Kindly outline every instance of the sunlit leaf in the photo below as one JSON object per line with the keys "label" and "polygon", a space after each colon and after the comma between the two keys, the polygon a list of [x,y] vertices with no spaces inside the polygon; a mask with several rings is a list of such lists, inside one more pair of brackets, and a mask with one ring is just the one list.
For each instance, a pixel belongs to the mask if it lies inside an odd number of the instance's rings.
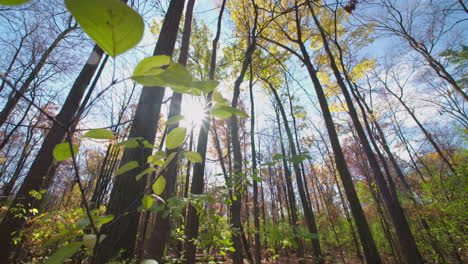
{"label": "sunlit leaf", "polygon": [[83,30],[107,53],[113,57],[123,53],[138,44],[143,37],[144,27],[144,23],[142,17],[134,10],[121,1],[117,0],[65,0],[66,7],[78,22]]}
{"label": "sunlit leaf", "polygon": [[111,140],[115,138],[114,137],[113,135],[110,131],[103,129],[94,129],[87,132],[82,136],[86,138],[101,139],[107,139]]}
{"label": "sunlit leaf", "polygon": [[31,0],[0,0],[0,5],[20,5],[28,2]]}
{"label": "sunlit leaf", "polygon": [[114,219],[114,215],[110,214],[109,215],[99,216],[93,216],[93,220],[94,224],[99,226],[107,223],[113,220]]}
{"label": "sunlit leaf", "polygon": [[139,167],[139,165],[137,161],[130,161],[123,165],[117,170],[116,175],[119,175],[131,170],[135,168]]}
{"label": "sunlit leaf", "polygon": [[213,101],[222,103],[227,101],[219,92],[215,91],[214,90],[212,97],[212,99]]}
{"label": "sunlit leaf", "polygon": [[162,158],[166,157],[166,152],[164,151],[158,151],[154,154],[150,156],[149,155],[147,162],[149,163],[153,163],[157,161],[162,159]]}
{"label": "sunlit leaf", "polygon": [[168,125],[176,123],[184,119],[185,117],[182,115],[178,115],[174,116],[170,118],[166,121],[166,125]]}
{"label": "sunlit leaf", "polygon": [[209,80],[205,81],[199,81],[194,83],[194,87],[198,88],[199,89],[205,93],[207,94],[215,89],[219,84],[219,82],[214,80]]}
{"label": "sunlit leaf", "polygon": [[91,249],[93,249],[95,247],[97,239],[97,236],[94,234],[87,234],[83,236],[83,245],[88,248]]}
{"label": "sunlit leaf", "polygon": [[142,199],[142,205],[147,209],[152,207],[154,203],[154,201],[152,197],[150,196],[144,196]]}
{"label": "sunlit leaf", "polygon": [[163,169],[164,169],[170,164],[177,154],[177,152],[172,152],[174,153],[171,153],[165,161],[163,165]]}
{"label": "sunlit leaf", "polygon": [[200,163],[204,160],[202,160],[202,156],[197,152],[187,152],[186,155],[188,160],[195,163]]}
{"label": "sunlit leaf", "polygon": [[253,180],[257,182],[262,182],[263,180],[263,179],[259,177],[255,174],[253,174],[252,177]]}
{"label": "sunlit leaf", "polygon": [[67,259],[71,257],[80,249],[83,244],[82,242],[73,242],[59,249],[51,256],[44,262],[47,264],[63,264]]}
{"label": "sunlit leaf", "polygon": [[182,127],[172,129],[167,136],[166,143],[166,148],[168,149],[172,149],[176,148],[181,145],[184,141],[186,136],[187,129]]}
{"label": "sunlit leaf", "polygon": [[165,188],[166,184],[166,179],[162,176],[160,176],[154,183],[152,186],[152,191],[153,189],[154,194],[159,195],[161,195]]}
{"label": "sunlit leaf", "polygon": [[140,84],[149,86],[153,85],[155,81],[160,83],[159,75],[165,70],[162,66],[170,64],[170,57],[165,55],[156,56],[148,57],[139,62],[139,63],[134,70],[132,78],[134,80]]}
{"label": "sunlit leaf", "polygon": [[150,173],[154,171],[155,171],[157,170],[153,167],[150,167],[144,170],[144,171],[140,173],[135,176],[135,179],[138,181],[145,175]]}
{"label": "sunlit leaf", "polygon": [[139,146],[139,143],[137,139],[131,138],[127,140],[119,143],[115,145],[117,146],[115,147],[122,147],[122,146],[126,148],[135,148]]}
{"label": "sunlit leaf", "polygon": [[272,156],[273,160],[278,161],[276,160],[280,160],[286,157],[280,154],[276,154]]}
{"label": "sunlit leaf", "polygon": [[[68,142],[64,142],[59,144],[54,147],[53,154],[54,158],[58,161],[62,161],[72,157],[72,153],[70,148],[70,144]],[[73,147],[73,152],[75,156],[76,156],[79,150],[79,146],[74,144]]]}
{"label": "sunlit leaf", "polygon": [[213,106],[211,110],[211,114],[221,119],[231,117],[229,116],[235,115],[246,118],[250,117],[246,113],[236,108],[232,107],[225,103],[219,103],[214,106]]}

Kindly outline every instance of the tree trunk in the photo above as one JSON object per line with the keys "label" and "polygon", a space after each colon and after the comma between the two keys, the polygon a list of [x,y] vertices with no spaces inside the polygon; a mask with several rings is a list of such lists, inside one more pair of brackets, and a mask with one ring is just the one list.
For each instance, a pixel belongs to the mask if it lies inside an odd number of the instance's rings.
{"label": "tree trunk", "polygon": [[365,255],[368,263],[381,263],[381,261],[377,248],[373,239],[366,219],[355,190],[354,186],[339,140],[329,108],[323,89],[317,76],[317,73],[311,62],[309,55],[305,46],[301,40],[302,36],[300,21],[299,17],[296,17],[296,29],[298,32],[298,40],[301,52],[303,56],[302,60],[306,66],[313,83],[324,119],[334,154],[336,163],[342,182],[347,197],[350,205],[351,211],[353,215],[364,250]]}
{"label": "tree trunk", "polygon": [[[170,237],[171,225],[171,221],[170,217],[163,217],[164,211],[162,211],[157,213],[156,220],[152,233],[148,242],[148,258],[155,259],[158,261],[163,261],[164,253],[166,246]],[[165,173],[159,177],[164,177],[166,180],[166,186],[161,196],[165,201],[174,196],[176,184],[178,167],[178,152],[180,152],[180,147],[173,149],[166,149],[166,156],[169,156],[173,153],[177,153],[172,162],[168,166]],[[178,63],[184,66],[187,64],[190,40],[192,23],[193,7],[194,9],[195,0],[188,0],[186,8],[182,40]],[[183,96],[182,94],[174,92],[170,104],[168,118],[180,115]],[[179,122],[177,122],[167,126],[167,131],[168,135],[175,128],[179,127]],[[171,210],[167,206],[164,210]]]}
{"label": "tree trunk", "polygon": [[[126,250],[121,257],[129,258],[133,255],[137,236],[140,213],[136,210],[138,206],[144,190],[146,181],[146,177],[137,182],[134,176],[147,168],[147,166],[143,166],[153,151],[148,148],[127,148],[124,151],[121,163],[123,165],[131,161],[137,161],[140,165],[140,167],[116,176],[107,209],[108,213],[118,216],[117,220],[103,226],[103,232],[108,236],[99,247],[97,257],[97,263],[104,263],[119,253],[121,249]],[[150,144],[154,144],[165,87],[150,87],[144,86],[141,93],[132,125],[129,136],[130,138],[141,137],[148,141]],[[169,5],[153,55],[165,55],[172,56],[177,37],[177,33],[184,6],[184,0],[172,0]]]}
{"label": "tree trunk", "polygon": [[[334,56],[328,44],[325,32],[317,18],[314,10],[311,4],[309,3],[309,9],[317,27],[319,29],[323,44],[329,58],[329,62],[337,82],[341,90],[347,104],[352,121],[373,173],[380,191],[396,230],[399,244],[403,254],[404,258],[407,263],[423,263],[423,261],[402,208],[398,199],[398,198],[392,195],[387,185],[383,174],[379,167],[378,162],[373,152],[360,121],[352,99],[345,85],[339,70],[335,62]],[[334,44],[338,47],[338,42]]]}
{"label": "tree trunk", "polygon": [[27,78],[18,90],[18,92],[12,91],[4,107],[0,113],[0,128],[6,122],[8,117],[11,113],[20,100],[21,96],[20,94],[24,94],[29,88],[32,82],[34,81],[41,70],[46,63],[50,55],[59,44],[66,36],[69,33],[77,28],[76,24],[73,26],[69,24],[67,28],[58,35],[51,44],[42,55],[38,62],[35,66],[30,73]]}
{"label": "tree trunk", "polygon": [[[298,162],[293,162],[293,167],[295,172],[297,185],[301,202],[304,212],[306,222],[310,233],[318,235],[317,227],[315,221],[315,217],[312,210],[310,205],[308,202],[304,188],[304,184]],[[268,83],[273,94],[275,98],[281,114],[283,121],[288,140],[291,153],[293,158],[297,156],[297,153],[292,133],[290,129],[284,108],[280,99],[275,89],[271,83]],[[312,239],[312,245],[314,257],[314,263],[323,263],[323,259],[321,251],[319,239]]]}
{"label": "tree trunk", "polygon": [[[250,80],[249,87],[251,108],[250,121],[250,134],[251,146],[252,168],[252,175],[258,178],[259,172],[257,168],[257,163],[255,143],[255,109],[253,91],[253,75],[252,64],[250,64]],[[258,184],[256,179],[253,179],[253,207],[254,229],[255,227],[254,236],[255,243],[254,246],[254,256],[255,264],[261,264],[261,255],[260,230],[259,214],[258,199]]]}
{"label": "tree trunk", "polygon": [[[61,123],[54,122],[43,142],[41,147],[37,154],[36,158],[33,162],[26,177],[11,205],[15,205],[21,203],[26,206],[26,211],[31,208],[38,208],[43,200],[36,200],[28,194],[32,190],[48,189],[52,180],[49,172],[53,166],[54,161],[53,154],[53,150],[56,145],[62,142],[68,130],[61,125],[69,127],[73,124],[69,124],[70,120],[74,120],[87,87],[91,80],[99,64],[100,59],[102,58],[103,52],[96,44],[87,62],[76,79],[59,114],[56,116],[56,120]],[[24,218],[15,218],[13,213],[10,210],[5,216],[0,226],[0,247],[4,249],[0,253],[0,264],[8,263],[8,257],[12,250],[13,245],[11,243],[12,233],[20,230],[25,221]]]}
{"label": "tree trunk", "polygon": [[283,141],[281,129],[280,116],[278,109],[274,109],[276,110],[276,117],[278,126],[279,138],[281,150],[284,175],[286,183],[286,190],[284,190],[285,194],[288,197],[287,202],[289,202],[289,216],[290,224],[292,225],[293,233],[295,236],[295,240],[298,246],[296,253],[298,259],[298,263],[304,263],[304,247],[302,241],[298,235],[299,229],[299,223],[297,214],[296,203],[296,199],[294,193],[291,175],[286,159],[286,153]]}
{"label": "tree trunk", "polygon": [[[210,118],[206,118],[202,122],[200,129],[197,145],[197,151],[202,157],[202,162],[194,164],[192,182],[190,192],[193,194],[199,194],[203,193],[205,164],[206,155],[208,140],[208,134],[210,130]],[[185,256],[184,264],[195,264],[196,246],[193,240],[198,237],[199,219],[198,214],[193,206],[189,205],[188,206],[186,228],[185,230],[186,236],[185,244],[184,245]],[[209,76],[210,81],[215,79],[217,51],[218,44],[221,32],[222,18],[224,11],[226,0],[223,0],[218,18],[216,35],[213,40]],[[212,91],[207,96],[207,104],[211,103]],[[226,177],[227,175],[223,161],[221,161],[223,164],[223,173]],[[222,158],[222,153],[218,153],[221,160]],[[217,135],[215,140],[218,140]]]}

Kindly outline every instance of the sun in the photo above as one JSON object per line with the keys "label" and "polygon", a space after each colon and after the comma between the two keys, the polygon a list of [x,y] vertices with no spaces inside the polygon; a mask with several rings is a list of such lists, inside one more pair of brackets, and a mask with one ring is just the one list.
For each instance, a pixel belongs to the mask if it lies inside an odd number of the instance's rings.
{"label": "sun", "polygon": [[207,114],[205,113],[204,104],[201,102],[197,100],[190,98],[183,104],[182,110],[182,114],[184,115],[186,121],[189,125],[192,124],[193,126],[197,126],[201,125],[203,121],[207,118]]}

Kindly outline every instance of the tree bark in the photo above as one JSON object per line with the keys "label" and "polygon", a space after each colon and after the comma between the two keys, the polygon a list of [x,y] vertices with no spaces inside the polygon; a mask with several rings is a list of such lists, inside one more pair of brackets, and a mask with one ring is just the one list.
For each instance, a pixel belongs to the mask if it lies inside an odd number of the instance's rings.
{"label": "tree bark", "polygon": [[[54,165],[53,151],[54,147],[63,141],[67,132],[66,128],[61,125],[71,126],[70,120],[74,120],[87,87],[91,80],[98,66],[104,52],[96,45],[95,45],[91,54],[75,81],[56,119],[60,123],[54,122],[43,142],[41,147],[36,155],[37,155],[30,168],[28,173],[15,198],[11,204],[14,206],[19,203],[25,205],[27,211],[31,208],[38,208],[43,200],[36,200],[28,194],[32,190],[48,189],[50,185],[52,176],[49,172]],[[12,233],[20,230],[26,220],[23,218],[15,218],[13,213],[9,210],[0,225],[0,246],[3,250],[0,251],[0,264],[8,263],[8,259],[13,247],[11,243]]]}
{"label": "tree bark", "polygon": [[[153,231],[148,242],[150,246],[148,249],[148,258],[157,260],[162,262],[166,245],[170,237],[171,225],[171,221],[170,217],[163,217],[164,211],[162,211],[157,213]],[[173,153],[177,153],[172,162],[168,166],[165,173],[159,177],[164,177],[166,180],[166,185],[161,197],[165,200],[169,199],[174,196],[177,178],[178,164],[178,154],[180,151],[180,147],[173,149],[166,149],[166,156],[169,156]],[[194,8],[195,0],[188,0],[186,8],[183,32],[180,53],[178,63],[184,66],[187,64],[192,24],[193,8]],[[179,93],[173,92],[169,110],[168,118],[180,115],[183,95]],[[177,122],[167,126],[167,131],[168,135],[175,128],[179,127],[179,122]],[[170,207],[165,207],[165,210],[170,210]]]}
{"label": "tree bark", "polygon": [[296,20],[297,40],[303,57],[300,58],[306,66],[314,86],[320,106],[335,157],[335,161],[343,184],[358,231],[363,246],[366,259],[368,263],[382,263],[374,241],[371,234],[368,224],[361,206],[344,156],[329,108],[323,89],[317,76],[317,73],[311,62],[310,58],[304,43],[301,41],[302,34],[299,16],[296,10]]}
{"label": "tree bark", "polygon": [[[202,162],[194,164],[192,182],[190,192],[193,194],[199,194],[203,193],[204,183],[204,176],[208,138],[208,134],[210,130],[210,118],[206,118],[202,122],[200,129],[197,145],[197,151],[202,157]],[[188,204],[186,228],[185,230],[186,236],[184,247],[185,264],[195,264],[196,246],[193,240],[198,237],[199,219],[198,213],[194,207]],[[209,79],[214,81],[215,77],[217,50],[218,44],[221,32],[222,18],[224,11],[226,0],[223,0],[218,18],[216,34],[212,44],[212,49],[210,65]],[[211,103],[212,91],[207,96],[207,104]],[[223,164],[223,174],[227,177],[225,168]],[[222,153],[219,153],[219,158],[222,159]],[[217,135],[215,140],[218,140]]]}
{"label": "tree bark", "polygon": [[[250,121],[250,134],[251,146],[252,168],[252,175],[258,177],[259,173],[257,167],[257,163],[255,141],[255,108],[253,90],[253,73],[252,64],[250,64],[250,80],[249,87],[251,108]],[[255,243],[254,246],[254,256],[255,264],[261,264],[261,252],[260,233],[260,228],[258,200],[258,184],[256,179],[253,179],[253,207],[254,229],[255,227],[254,236]]]}
{"label": "tree bark", "polygon": [[[103,226],[103,231],[108,237],[99,245],[96,263],[105,263],[114,256],[118,254],[121,249],[125,250],[121,257],[128,258],[133,257],[138,229],[140,213],[136,210],[142,197],[147,177],[143,177],[140,181],[136,181],[134,176],[147,168],[146,164],[147,158],[151,155],[152,150],[148,148],[127,148],[124,151],[121,161],[121,166],[131,161],[137,161],[140,165],[140,167],[116,176],[107,209],[108,214],[113,214],[119,218]],[[141,137],[148,141],[150,144],[154,144],[165,87],[154,87],[144,86],[141,93],[132,125],[129,135],[130,138]],[[172,56],[177,37],[177,33],[184,7],[184,0],[172,0],[169,5],[153,55],[165,55]]]}
{"label": "tree bark", "polygon": [[[318,235],[317,227],[315,221],[315,217],[312,210],[311,206],[308,201],[306,195],[304,188],[304,184],[300,169],[298,163],[293,162],[293,167],[295,172],[297,185],[301,202],[304,212],[306,223],[310,233]],[[288,140],[291,153],[293,158],[297,156],[297,153],[292,133],[290,129],[284,108],[280,99],[275,89],[271,83],[268,84],[275,98],[281,114],[283,120],[284,126]],[[323,259],[321,251],[319,239],[317,238],[311,239],[314,257],[314,263],[323,263]]]}

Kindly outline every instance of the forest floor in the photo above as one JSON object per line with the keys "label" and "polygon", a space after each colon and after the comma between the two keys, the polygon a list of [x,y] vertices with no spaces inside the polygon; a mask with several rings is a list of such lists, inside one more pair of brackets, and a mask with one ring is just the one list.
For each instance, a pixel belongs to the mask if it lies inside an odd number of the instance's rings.
{"label": "forest floor", "polygon": [[[298,263],[297,259],[296,257],[286,256],[280,256],[280,257],[273,259],[271,257],[267,258],[262,258],[262,263],[269,264],[294,264]],[[326,259],[325,263],[328,264],[343,264],[343,261],[340,259],[336,259],[332,260],[330,259]],[[363,263],[357,258],[353,259],[347,258],[345,258],[345,263],[350,264],[359,263]],[[229,264],[233,262],[229,259],[217,258],[215,263],[222,263]],[[306,256],[306,264],[312,264],[313,260],[312,256],[308,256],[307,258]],[[384,260],[384,263],[393,263],[392,261],[388,260]],[[250,262],[249,261],[245,259],[243,263],[247,264]],[[202,262],[200,261],[196,263],[210,263],[208,262]],[[197,259],[201,259],[202,257],[201,256]]]}

